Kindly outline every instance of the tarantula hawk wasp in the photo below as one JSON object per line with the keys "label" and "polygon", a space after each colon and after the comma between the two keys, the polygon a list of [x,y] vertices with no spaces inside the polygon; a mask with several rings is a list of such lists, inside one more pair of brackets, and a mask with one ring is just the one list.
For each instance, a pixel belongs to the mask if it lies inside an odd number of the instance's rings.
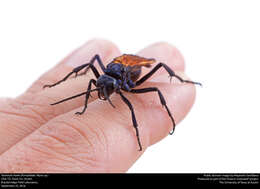
{"label": "tarantula hawk wasp", "polygon": [[[150,87],[146,88],[136,89],[134,88],[145,82],[149,78],[158,70],[163,67],[169,74],[170,78],[174,77],[182,82],[194,84],[201,85],[201,83],[183,79],[179,76],[175,74],[173,70],[165,64],[160,62],[148,73],[139,79],[141,73],[141,69],[143,66],[147,67],[151,67],[151,65],[157,61],[152,58],[146,58],[135,55],[128,54],[124,54],[120,56],[115,58],[105,67],[101,60],[100,56],[97,54],[92,58],[90,62],[82,65],[75,68],[69,73],[61,80],[53,84],[49,85],[44,85],[44,87],[53,87],[68,79],[72,74],[78,75],[81,70],[85,69],[84,73],[91,69],[94,74],[96,78],[89,81],[87,91],[51,104],[52,105],[56,105],[63,102],[80,96],[85,95],[85,104],[83,110],[80,112],[76,112],[76,114],[82,114],[86,111],[91,91],[92,92],[97,90],[99,99],[103,100],[107,100],[111,105],[111,106],[115,107],[110,99],[110,95],[115,92],[120,95],[122,100],[129,108],[131,112],[132,118],[132,122],[136,132],[137,141],[139,146],[139,151],[141,151],[142,147],[139,136],[138,126],[135,115],[133,106],[130,102],[124,95],[122,92],[123,91],[131,93],[140,93],[157,92],[161,103],[166,110],[173,124],[173,128],[170,134],[173,134],[175,127],[175,122],[173,117],[160,90],[155,87]],[[104,73],[100,74],[94,65],[96,60]],[[91,89],[93,84],[97,88]]]}

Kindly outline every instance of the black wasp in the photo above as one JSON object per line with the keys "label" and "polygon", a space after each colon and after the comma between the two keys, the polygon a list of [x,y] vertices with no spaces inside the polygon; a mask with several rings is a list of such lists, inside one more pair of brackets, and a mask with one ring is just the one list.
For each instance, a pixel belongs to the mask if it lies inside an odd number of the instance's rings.
{"label": "black wasp", "polygon": [[[105,67],[101,60],[99,55],[94,56],[89,63],[84,64],[75,68],[61,80],[51,85],[46,85],[43,87],[53,87],[68,79],[72,74],[78,75],[81,70],[85,69],[84,73],[91,69],[97,79],[90,79],[88,86],[87,91],[51,104],[51,105],[55,105],[63,102],[80,96],[85,95],[85,106],[81,112],[76,112],[76,114],[82,114],[86,111],[89,97],[91,92],[97,91],[99,99],[106,100],[114,107],[109,97],[114,92],[120,95],[125,104],[128,106],[131,112],[133,125],[135,129],[140,152],[142,149],[142,147],[139,136],[138,127],[133,107],[129,100],[126,98],[122,92],[123,91],[131,93],[138,93],[157,92],[161,103],[166,109],[171,120],[173,125],[173,129],[169,134],[173,134],[175,127],[175,122],[173,117],[159,88],[153,87],[137,89],[134,88],[140,85],[153,75],[156,71],[162,67],[167,71],[170,77],[175,77],[182,82],[201,85],[200,83],[182,79],[180,76],[176,75],[172,69],[163,63],[159,63],[148,73],[139,79],[141,74],[141,70],[142,66],[149,67],[157,60],[150,58],[150,59],[142,57],[135,55],[124,54],[115,58]],[[105,74],[100,74],[94,65],[93,65],[96,60],[104,73]],[[92,84],[97,88],[91,90]]]}

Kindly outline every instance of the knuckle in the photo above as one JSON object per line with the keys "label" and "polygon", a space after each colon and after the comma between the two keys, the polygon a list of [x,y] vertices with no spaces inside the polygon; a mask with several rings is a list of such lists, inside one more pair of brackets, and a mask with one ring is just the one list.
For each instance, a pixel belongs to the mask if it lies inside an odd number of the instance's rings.
{"label": "knuckle", "polygon": [[52,102],[58,100],[55,98],[44,94],[36,95],[32,93],[26,93],[14,99],[9,103],[9,107],[10,113],[17,114],[18,114],[24,117],[32,120],[41,125],[45,123],[56,116],[64,113],[66,109],[67,108],[65,108],[67,104],[62,104],[58,107],[54,106],[51,106],[49,102]]}
{"label": "knuckle", "polygon": [[36,123],[41,124],[39,125],[46,123],[49,119],[53,117],[54,112],[53,109],[46,104],[44,103],[44,99],[40,99],[43,97],[35,97],[35,95],[26,95],[26,98],[25,95],[20,98],[14,99],[12,103],[12,112],[17,113],[26,118],[36,121]]}
{"label": "knuckle", "polygon": [[30,106],[16,99],[6,99],[2,105],[1,103],[0,112],[3,116],[13,116],[25,118],[32,120],[34,120],[38,125],[38,123],[41,124],[45,122],[46,122],[46,118],[39,112],[35,106]]}
{"label": "knuckle", "polygon": [[92,168],[102,168],[102,169],[106,168],[107,156],[106,157],[107,147],[107,142],[105,134],[99,129],[95,128],[91,128],[87,125],[81,122],[75,122],[74,119],[72,123],[66,120],[56,120],[47,124],[43,127],[39,129],[41,136],[40,143],[46,148],[50,149],[60,156],[70,160],[78,165],[81,165],[82,171],[91,169]]}

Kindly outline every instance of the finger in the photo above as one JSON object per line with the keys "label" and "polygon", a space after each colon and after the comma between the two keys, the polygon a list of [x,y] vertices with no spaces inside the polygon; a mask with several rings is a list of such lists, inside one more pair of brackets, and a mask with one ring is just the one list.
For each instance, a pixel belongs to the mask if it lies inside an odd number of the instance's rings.
{"label": "finger", "polygon": [[[169,132],[172,128],[172,123],[164,108],[160,104],[159,99],[156,93],[148,94],[149,93],[136,95],[130,94],[125,94],[134,107],[139,129],[143,151],[140,152],[131,119],[131,114],[127,106],[123,103],[118,95],[114,95],[111,99],[116,107],[115,109],[111,107],[109,103],[101,101],[94,101],[90,104],[86,113],[80,116],[75,116],[75,111],[80,111],[81,108],[72,111],[57,117],[48,122],[5,153],[0,158],[0,171],[7,172],[123,172],[127,171],[130,167],[148,146],[168,135]],[[189,84],[175,84],[164,83],[158,82],[147,82],[142,87],[147,87],[151,86],[160,88],[174,117],[176,123],[183,119],[193,104],[195,96],[194,86]]]}
{"label": "finger", "polygon": [[[178,49],[170,44],[165,42],[160,42],[150,45],[137,53],[139,54],[138,55],[149,58],[155,58],[157,63],[160,62],[164,63],[171,67],[174,71],[184,71],[185,67],[184,59],[182,55]],[[166,72],[164,69],[161,69],[157,71],[151,78],[159,75]],[[151,69],[144,68],[142,72],[142,75],[144,75],[150,71]]]}
{"label": "finger", "polygon": [[[102,40],[92,40],[78,50],[73,54],[66,61],[55,67],[44,75],[37,81],[33,85],[29,90],[31,92],[27,92],[20,96],[14,99],[3,99],[0,105],[0,139],[1,137],[0,146],[0,153],[2,153],[30,133],[57,115],[64,113],[82,105],[84,101],[83,97],[78,99],[68,106],[67,102],[60,106],[50,106],[50,104],[63,98],[74,95],[87,89],[88,78],[93,76],[89,73],[85,76],[69,80],[58,86],[50,89],[42,90],[43,83],[51,80],[55,81],[59,79],[57,76],[59,72],[64,72],[70,68],[71,71],[74,65],[75,66],[91,59],[94,54],[99,53],[104,60],[106,64],[110,58],[118,55],[119,51],[113,43]],[[42,89],[38,92],[35,92],[40,88]]]}
{"label": "finger", "polygon": [[[101,39],[92,39],[86,43],[82,46],[73,51],[73,52],[52,68],[37,79],[27,91],[28,92],[33,93],[37,92],[42,91],[44,85],[48,84],[52,84],[60,80],[61,79],[70,72],[72,71],[72,69],[85,63],[89,62],[94,55],[99,54],[102,60],[106,63],[110,60],[116,55],[120,54],[118,49],[115,44],[109,41]],[[89,76],[94,76],[90,74],[89,72]]]}

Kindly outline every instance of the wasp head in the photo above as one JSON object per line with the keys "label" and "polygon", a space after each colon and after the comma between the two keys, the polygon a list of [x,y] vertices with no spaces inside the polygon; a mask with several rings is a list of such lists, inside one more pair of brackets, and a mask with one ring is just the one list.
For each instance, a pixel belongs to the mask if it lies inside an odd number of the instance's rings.
{"label": "wasp head", "polygon": [[110,104],[114,107],[114,106],[111,102],[109,98],[109,96],[119,88],[119,86],[118,81],[114,78],[108,75],[104,74],[105,75],[101,75],[97,80],[97,88],[99,88],[98,95],[100,99],[104,100],[108,100]]}

